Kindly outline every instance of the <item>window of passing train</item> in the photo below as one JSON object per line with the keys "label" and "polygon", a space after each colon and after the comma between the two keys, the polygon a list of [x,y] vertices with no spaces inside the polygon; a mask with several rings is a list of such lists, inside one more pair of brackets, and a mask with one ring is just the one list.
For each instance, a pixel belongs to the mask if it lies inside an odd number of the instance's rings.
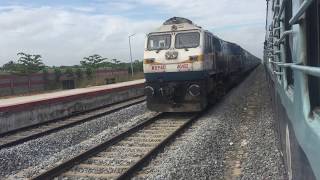
{"label": "window of passing train", "polygon": [[200,40],[200,34],[197,32],[189,32],[185,33],[180,33],[176,34],[175,43],[175,48],[179,49],[182,48],[195,48],[199,46]]}
{"label": "window of passing train", "polygon": [[[307,11],[306,16],[306,26],[307,38],[306,36],[307,44],[307,65],[316,67],[320,67],[320,30],[319,25],[320,17],[320,13],[319,8],[320,0],[315,0],[312,4]],[[308,76],[308,87],[309,91],[310,103],[312,110],[319,109],[320,109],[320,78],[318,77],[312,76]]]}
{"label": "window of passing train", "polygon": [[207,53],[212,53],[213,52],[212,45],[212,41],[211,36],[207,33],[205,33],[205,43],[204,52]]}
{"label": "window of passing train", "polygon": [[220,39],[218,39],[214,37],[212,37],[212,40],[215,51],[220,52],[221,50],[221,44],[219,40]]}
{"label": "window of passing train", "polygon": [[[285,12],[284,23],[285,31],[291,30],[292,27],[291,26],[289,23],[289,22],[292,17],[292,0],[287,0],[285,6]],[[286,63],[292,63],[292,56],[291,49],[290,45],[292,41],[292,36],[288,35],[290,36],[286,36],[284,43],[284,46]],[[289,87],[294,85],[293,72],[291,68],[286,68],[286,78],[288,86]]]}
{"label": "window of passing train", "polygon": [[171,35],[169,34],[163,34],[161,35],[150,35],[148,39],[147,49],[150,50],[156,50],[165,49],[169,49],[171,45]]}

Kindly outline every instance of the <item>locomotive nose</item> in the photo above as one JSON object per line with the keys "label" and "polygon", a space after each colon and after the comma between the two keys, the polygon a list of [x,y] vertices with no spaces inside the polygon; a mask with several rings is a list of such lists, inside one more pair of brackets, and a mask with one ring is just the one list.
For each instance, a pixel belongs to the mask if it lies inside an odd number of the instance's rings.
{"label": "locomotive nose", "polygon": [[144,90],[146,96],[153,96],[154,94],[154,89],[150,86],[146,86]]}
{"label": "locomotive nose", "polygon": [[192,84],[194,85],[189,86],[188,91],[191,96],[199,96],[200,94],[200,90],[201,92],[200,87],[200,86],[196,84]]}

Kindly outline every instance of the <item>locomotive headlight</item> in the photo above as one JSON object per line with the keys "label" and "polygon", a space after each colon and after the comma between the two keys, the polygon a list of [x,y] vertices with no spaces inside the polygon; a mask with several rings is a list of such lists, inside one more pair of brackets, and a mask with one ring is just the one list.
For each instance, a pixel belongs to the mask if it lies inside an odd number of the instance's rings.
{"label": "locomotive headlight", "polygon": [[196,84],[192,84],[194,85],[189,86],[188,91],[190,95],[196,97],[194,96],[199,96],[201,91],[200,86]]}
{"label": "locomotive headlight", "polygon": [[144,64],[150,64],[154,63],[155,59],[156,58],[147,58],[149,59],[144,59]]}
{"label": "locomotive headlight", "polygon": [[154,95],[154,91],[153,87],[149,86],[146,86],[144,90],[146,96],[153,96]]}
{"label": "locomotive headlight", "polygon": [[198,61],[198,56],[189,56],[189,60],[194,61]]}
{"label": "locomotive headlight", "polygon": [[202,61],[203,59],[203,55],[196,55],[194,56],[189,56],[189,60],[192,61]]}

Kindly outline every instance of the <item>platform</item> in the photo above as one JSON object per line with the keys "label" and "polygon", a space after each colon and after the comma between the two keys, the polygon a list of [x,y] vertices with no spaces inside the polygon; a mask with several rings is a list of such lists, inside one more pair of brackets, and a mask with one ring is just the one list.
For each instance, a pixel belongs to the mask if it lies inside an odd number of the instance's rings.
{"label": "platform", "polygon": [[88,110],[133,98],[143,95],[144,79],[131,81],[108,85],[98,86],[68,90],[50,93],[46,93],[34,95],[9,98],[0,100],[0,133],[32,125],[37,123],[44,122],[70,115],[74,113]]}

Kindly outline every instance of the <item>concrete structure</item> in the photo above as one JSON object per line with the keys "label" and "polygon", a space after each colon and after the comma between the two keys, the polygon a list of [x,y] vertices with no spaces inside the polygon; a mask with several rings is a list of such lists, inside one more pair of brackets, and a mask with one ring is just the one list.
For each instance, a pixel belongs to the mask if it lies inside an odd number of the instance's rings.
{"label": "concrete structure", "polygon": [[71,115],[78,112],[89,110],[99,107],[126,100],[132,98],[140,96],[144,94],[144,79],[140,80],[126,82],[108,85],[62,91],[28,96],[5,99],[0,100],[0,133],[2,133],[28,126],[36,124],[41,122],[45,122]]}

